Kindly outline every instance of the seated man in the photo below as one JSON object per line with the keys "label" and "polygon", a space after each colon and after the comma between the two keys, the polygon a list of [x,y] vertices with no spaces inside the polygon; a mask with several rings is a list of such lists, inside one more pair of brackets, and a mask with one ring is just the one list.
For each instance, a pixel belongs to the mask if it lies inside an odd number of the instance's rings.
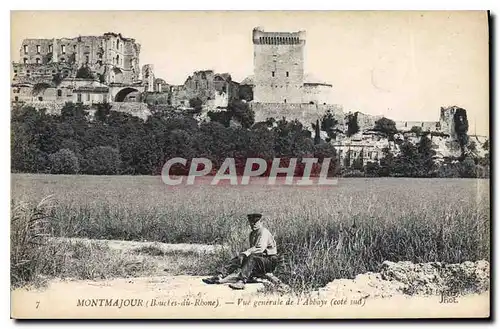
{"label": "seated man", "polygon": [[230,274],[225,276],[223,272],[211,278],[203,279],[203,282],[210,284],[218,283],[219,284],[230,282],[236,280],[236,282],[229,284],[232,289],[244,289],[246,283],[253,277],[261,277],[268,273],[272,273],[278,264],[278,255],[275,241],[271,233],[263,225],[261,221],[262,214],[248,214],[247,218],[252,231],[249,236],[250,248],[242,252],[236,257],[231,260],[225,267],[225,272]]}

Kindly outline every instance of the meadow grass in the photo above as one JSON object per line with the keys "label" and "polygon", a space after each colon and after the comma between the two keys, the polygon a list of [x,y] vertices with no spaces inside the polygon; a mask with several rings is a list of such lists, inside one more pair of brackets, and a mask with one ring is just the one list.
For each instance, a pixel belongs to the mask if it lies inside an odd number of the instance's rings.
{"label": "meadow grass", "polygon": [[377,270],[384,260],[396,261],[407,260],[415,262],[438,261],[453,263],[483,259],[490,260],[490,215],[489,180],[461,179],[355,178],[340,179],[338,185],[330,187],[298,187],[255,185],[245,186],[165,186],[158,177],[132,176],[61,176],[12,174],[12,193],[13,207],[21,202],[34,205],[47,195],[53,195],[50,208],[46,209],[46,216],[51,219],[46,226],[46,233],[56,236],[184,243],[224,244],[228,249],[213,257],[205,259],[204,269],[217,267],[239,250],[247,248],[249,231],[245,215],[250,212],[262,212],[265,217],[264,223],[275,236],[279,250],[285,257],[276,274],[295,289],[306,290],[323,285],[337,278],[350,278],[360,273]]}

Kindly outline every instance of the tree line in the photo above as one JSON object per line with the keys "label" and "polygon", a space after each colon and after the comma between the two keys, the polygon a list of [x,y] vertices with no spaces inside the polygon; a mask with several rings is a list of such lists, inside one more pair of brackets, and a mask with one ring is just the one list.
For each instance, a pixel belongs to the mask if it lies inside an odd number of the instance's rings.
{"label": "tree line", "polygon": [[[320,163],[313,167],[313,175],[318,174],[323,158],[332,158],[329,169],[329,175],[393,176],[420,177],[474,177],[484,175],[478,168],[489,168],[489,160],[467,158],[445,164],[437,164],[433,159],[435,155],[430,139],[424,135],[416,146],[407,140],[400,145],[400,152],[395,156],[388,147],[380,162],[367,162],[359,157],[347,163],[340,160],[334,147],[329,143],[340,131],[331,113],[327,112],[321,120],[312,125],[315,135],[300,122],[284,118],[277,120],[271,118],[261,122],[255,122],[253,112],[245,102],[234,101],[225,110],[207,113],[210,121],[199,122],[193,117],[198,111],[182,113],[155,113],[144,120],[126,113],[111,111],[109,104],[98,104],[93,117],[89,113],[89,108],[81,104],[67,103],[58,115],[28,107],[15,108],[12,112],[11,123],[11,171],[25,173],[75,174],[104,175],[159,175],[166,160],[176,157],[189,159],[201,157],[211,159],[214,174],[226,158],[235,158],[237,171],[242,172],[247,158],[263,158],[270,164],[274,158],[282,158],[282,166],[286,166],[290,158],[312,157],[319,159]],[[171,174],[188,174],[189,162],[186,166],[178,165],[172,168]],[[385,121],[378,128],[391,132]],[[297,165],[296,174],[300,176],[305,168]],[[327,138],[319,139],[320,131],[326,132]]]}
{"label": "tree line", "polygon": [[[311,134],[299,121],[275,120],[254,123],[254,116],[247,104],[239,102],[231,105],[227,110],[208,114],[214,118],[208,122],[198,122],[192,114],[156,113],[148,117],[145,121],[129,114],[110,110],[110,105],[100,103],[91,121],[87,106],[80,104],[67,103],[62,109],[60,115],[47,114],[45,110],[36,110],[30,107],[17,108],[12,112],[11,131],[11,167],[13,172],[37,173],[111,175],[119,174],[132,175],[159,175],[166,160],[176,157],[189,159],[202,157],[212,160],[214,170],[218,169],[226,158],[236,158],[237,170],[242,170],[247,158],[262,158],[271,163],[274,158],[283,158],[283,167],[290,157],[315,157],[321,160],[327,157],[336,158],[335,149],[329,143],[314,144]],[[185,166],[174,166],[172,174],[186,174],[190,163]],[[331,162],[330,172],[338,171],[337,163]]]}

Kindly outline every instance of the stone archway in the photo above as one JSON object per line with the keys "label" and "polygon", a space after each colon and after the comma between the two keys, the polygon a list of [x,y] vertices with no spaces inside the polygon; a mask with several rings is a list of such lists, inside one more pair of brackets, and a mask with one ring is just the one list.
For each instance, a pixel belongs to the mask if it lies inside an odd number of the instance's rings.
{"label": "stone archway", "polygon": [[135,88],[129,87],[128,87],[121,89],[116,95],[113,100],[116,102],[123,102],[128,94],[135,92],[139,92],[139,90]]}

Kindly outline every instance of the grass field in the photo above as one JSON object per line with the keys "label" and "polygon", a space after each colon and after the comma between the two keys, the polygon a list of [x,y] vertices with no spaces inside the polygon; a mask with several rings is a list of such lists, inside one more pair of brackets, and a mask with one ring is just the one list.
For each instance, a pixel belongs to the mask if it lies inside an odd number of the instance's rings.
{"label": "grass field", "polygon": [[[30,209],[48,195],[52,195],[43,210],[44,232],[55,236],[182,243],[228,244],[228,252],[206,259],[207,267],[200,266],[200,271],[215,267],[236,251],[247,247],[248,233],[245,214],[251,212],[261,212],[266,216],[265,225],[275,234],[279,250],[286,259],[276,274],[297,290],[321,286],[337,278],[345,278],[376,269],[385,260],[397,261],[406,260],[415,262],[436,261],[455,263],[470,260],[489,259],[490,247],[490,211],[489,180],[457,179],[356,178],[339,180],[339,184],[333,187],[239,186],[165,186],[159,177],[18,175],[12,174],[12,209],[24,204]],[[11,231],[26,226],[12,225],[13,212],[11,219]],[[25,214],[26,222],[35,215]]]}

